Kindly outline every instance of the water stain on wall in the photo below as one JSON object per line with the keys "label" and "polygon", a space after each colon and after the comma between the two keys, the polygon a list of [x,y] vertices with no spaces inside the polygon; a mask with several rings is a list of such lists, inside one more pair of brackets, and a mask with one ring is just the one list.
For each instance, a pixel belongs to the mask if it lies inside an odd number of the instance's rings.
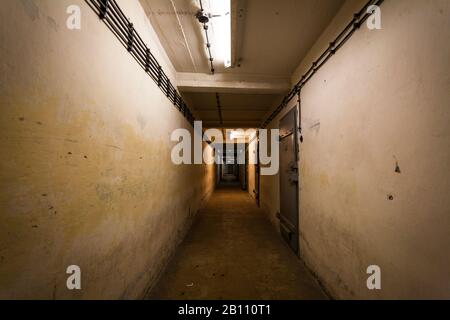
{"label": "water stain on wall", "polygon": [[57,23],[52,17],[48,16],[47,17],[47,22],[51,29],[53,29],[57,33],[59,28]]}
{"label": "water stain on wall", "polygon": [[21,2],[24,8],[25,12],[32,21],[34,21],[40,18],[39,8],[33,0],[21,0]]}

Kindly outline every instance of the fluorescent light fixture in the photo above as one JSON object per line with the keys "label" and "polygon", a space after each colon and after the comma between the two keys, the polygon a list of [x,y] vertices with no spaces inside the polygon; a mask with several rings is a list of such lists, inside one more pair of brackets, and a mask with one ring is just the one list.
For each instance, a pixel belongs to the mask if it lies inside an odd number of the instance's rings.
{"label": "fluorescent light fixture", "polygon": [[247,130],[234,130],[230,131],[229,138],[230,140],[243,139],[249,139],[253,136],[256,131],[254,129],[251,129]]}
{"label": "fluorescent light fixture", "polygon": [[216,57],[224,62],[225,69],[231,67],[231,0],[211,0],[209,1],[211,13],[214,17],[211,19],[214,31],[214,39],[213,46],[215,53]]}

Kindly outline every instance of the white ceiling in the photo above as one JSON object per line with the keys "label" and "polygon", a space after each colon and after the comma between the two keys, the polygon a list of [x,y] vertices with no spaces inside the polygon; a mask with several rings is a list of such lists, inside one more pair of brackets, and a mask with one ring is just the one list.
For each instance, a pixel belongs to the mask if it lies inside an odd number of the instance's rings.
{"label": "white ceiling", "polygon": [[[223,61],[215,61],[216,76],[211,75],[202,27],[196,19],[195,14],[199,9],[199,0],[140,0],[162,44],[184,84],[179,89],[188,104],[199,118],[213,124],[219,120],[214,91],[219,92],[226,107],[235,108],[223,112],[224,126],[228,123],[235,123],[248,126],[262,120],[269,109],[280,102],[282,95],[287,92],[291,75],[314,43],[337,12],[344,0],[236,0],[238,9],[234,17],[237,21],[236,37],[233,42],[236,48],[236,58],[240,66],[224,70]],[[226,78],[226,82],[218,84],[217,77]],[[203,0],[204,6],[208,12],[209,0]],[[189,81],[190,78],[197,78],[201,76],[202,81]],[[214,29],[214,17],[209,28]],[[213,55],[214,56],[214,43],[212,43]],[[248,89],[244,93],[241,89]],[[210,80],[205,82],[205,77]],[[265,79],[260,81],[254,79]]]}

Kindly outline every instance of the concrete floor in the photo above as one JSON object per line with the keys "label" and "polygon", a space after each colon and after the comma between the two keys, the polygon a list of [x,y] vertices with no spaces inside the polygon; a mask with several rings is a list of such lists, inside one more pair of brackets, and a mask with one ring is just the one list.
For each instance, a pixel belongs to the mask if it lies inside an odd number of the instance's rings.
{"label": "concrete floor", "polygon": [[247,192],[241,191],[236,184],[228,183],[218,188],[207,205],[199,214],[190,231],[160,280],[148,295],[147,299],[326,299],[326,296],[312,276],[285,244]]}

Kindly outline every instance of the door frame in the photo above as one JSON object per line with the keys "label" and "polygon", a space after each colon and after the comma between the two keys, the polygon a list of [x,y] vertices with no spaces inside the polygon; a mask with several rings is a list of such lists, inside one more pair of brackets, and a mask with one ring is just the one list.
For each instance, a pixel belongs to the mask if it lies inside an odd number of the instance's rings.
{"label": "door frame", "polygon": [[255,174],[255,193],[256,203],[259,208],[260,206],[260,198],[261,200],[260,191],[260,184],[261,178],[260,173],[261,169],[260,164],[260,158],[259,154],[260,148],[260,144],[259,131],[257,131],[256,134],[256,155]]}
{"label": "door frame", "polygon": [[[280,221],[280,232],[285,240],[292,250],[297,256],[300,256],[300,185],[301,181],[300,174],[300,168],[299,161],[300,163],[301,123],[301,112],[300,101],[291,108],[280,118],[279,123],[280,128],[280,123],[290,112],[294,111],[294,127],[291,133],[282,137],[280,135],[279,141],[292,135],[295,137],[293,138],[294,144],[293,148],[294,150],[294,155],[297,167],[297,171],[298,177],[296,185],[296,193],[295,193],[297,224],[296,226],[291,223],[288,219],[284,218],[281,213],[281,203],[282,199],[281,192],[281,176],[279,176],[280,190],[279,204],[280,210],[277,215]],[[283,231],[283,227],[282,222],[285,226],[289,225],[293,227],[292,229],[296,232],[297,236],[295,249],[290,246],[288,242]],[[281,155],[281,144],[280,146],[280,157]]]}

